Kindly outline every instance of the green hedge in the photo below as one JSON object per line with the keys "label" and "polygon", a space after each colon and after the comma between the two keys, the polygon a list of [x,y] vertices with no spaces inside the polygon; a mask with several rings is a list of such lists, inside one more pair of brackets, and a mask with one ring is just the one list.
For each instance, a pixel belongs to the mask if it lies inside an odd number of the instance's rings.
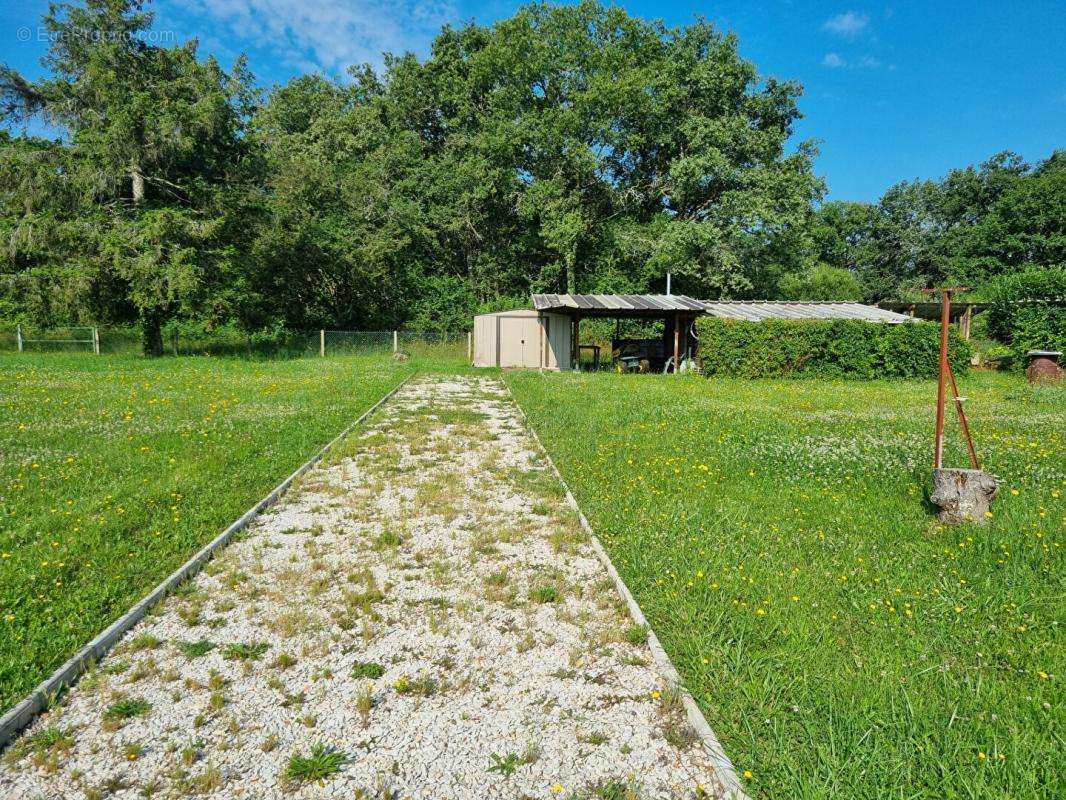
{"label": "green hedge", "polygon": [[[865,379],[888,377],[935,377],[938,371],[939,355],[939,325],[919,322],[895,325],[848,320],[774,320],[751,322],[705,317],[697,321],[701,360],[707,374],[754,378],[790,376],[849,377]],[[949,345],[951,363],[956,374],[961,374],[969,368],[970,346],[952,330]]]}
{"label": "green hedge", "polygon": [[987,288],[991,306],[987,313],[989,333],[999,341],[1009,346],[1014,356],[1013,364],[1020,368],[1027,365],[1026,352],[1031,349],[1060,350],[1066,349],[1066,267],[1032,268],[1003,276]]}

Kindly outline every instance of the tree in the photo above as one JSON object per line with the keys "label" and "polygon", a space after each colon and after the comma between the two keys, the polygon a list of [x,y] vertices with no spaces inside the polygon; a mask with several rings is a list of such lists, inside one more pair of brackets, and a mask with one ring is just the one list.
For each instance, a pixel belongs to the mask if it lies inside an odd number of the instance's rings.
{"label": "tree", "polygon": [[0,94],[9,123],[38,114],[65,132],[65,138],[41,149],[33,163],[21,162],[5,187],[24,198],[21,217],[7,223],[15,228],[17,247],[12,259],[48,273],[48,281],[69,293],[102,299],[108,316],[122,317],[132,309],[142,324],[146,354],[162,351],[161,326],[166,319],[179,313],[204,312],[214,288],[224,292],[233,280],[231,192],[245,147],[240,133],[254,95],[242,60],[229,75],[212,59],[199,60],[195,41],[173,49],[147,45],[143,35],[153,21],[139,0],[86,0],[84,8],[64,3],[52,5],[44,20],[51,44],[43,63],[52,75],[31,83],[10,68],[0,68]]}
{"label": "tree", "polygon": [[790,273],[782,277],[779,286],[781,297],[791,300],[860,300],[862,296],[862,288],[852,272],[841,268],[821,264],[804,273]]}

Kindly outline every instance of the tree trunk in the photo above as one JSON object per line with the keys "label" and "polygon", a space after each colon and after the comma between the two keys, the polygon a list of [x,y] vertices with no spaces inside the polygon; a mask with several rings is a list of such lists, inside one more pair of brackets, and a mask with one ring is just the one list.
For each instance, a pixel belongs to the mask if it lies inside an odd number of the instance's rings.
{"label": "tree trunk", "polygon": [[984,523],[989,506],[997,494],[999,487],[994,478],[981,470],[967,469],[933,469],[933,483],[934,489],[929,500],[940,509],[939,516],[940,521],[946,524],[958,524],[966,522]]}
{"label": "tree trunk", "polygon": [[136,167],[131,172],[132,195],[134,204],[138,205],[143,204],[145,192],[145,186],[144,177]]}
{"label": "tree trunk", "polygon": [[162,333],[163,314],[155,309],[142,311],[141,316],[143,354],[148,357],[157,357],[162,355],[164,347]]}

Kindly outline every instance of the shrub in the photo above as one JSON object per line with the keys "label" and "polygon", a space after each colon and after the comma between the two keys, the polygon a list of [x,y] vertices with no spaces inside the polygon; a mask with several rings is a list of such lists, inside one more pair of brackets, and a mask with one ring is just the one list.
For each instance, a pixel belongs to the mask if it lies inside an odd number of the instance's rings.
{"label": "shrub", "polygon": [[[849,320],[771,320],[752,322],[706,317],[697,322],[702,363],[708,374],[755,378],[788,376],[851,377],[865,379],[888,377],[936,377],[939,361],[939,325],[918,322],[896,325]],[[948,354],[954,370],[959,375],[969,368],[970,346],[951,329]]]}
{"label": "shrub", "polygon": [[1032,349],[1066,350],[1066,267],[1039,268],[1035,267],[1003,276],[989,286],[987,292],[991,305],[987,313],[989,334],[1012,349],[1014,365],[1025,366],[1025,352]]}

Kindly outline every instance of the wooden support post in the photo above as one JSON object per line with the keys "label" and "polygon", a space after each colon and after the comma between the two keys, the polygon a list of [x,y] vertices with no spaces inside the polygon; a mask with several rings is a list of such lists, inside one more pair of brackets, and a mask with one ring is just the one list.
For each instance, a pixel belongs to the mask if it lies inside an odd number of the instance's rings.
{"label": "wooden support post", "polygon": [[394,330],[393,333],[393,351],[394,353],[398,352],[398,331]]}
{"label": "wooden support post", "polygon": [[572,369],[576,371],[580,371],[580,352],[579,348],[580,336],[580,316],[574,316],[573,321],[571,348]]}
{"label": "wooden support post", "polygon": [[674,338],[673,355],[674,371],[676,375],[680,372],[680,342],[681,314],[675,314],[674,325]]}
{"label": "wooden support post", "polygon": [[17,324],[16,329],[17,348],[17,352],[22,353],[24,348],[23,342],[22,329],[21,324]]}
{"label": "wooden support post", "polygon": [[472,332],[467,332],[467,355],[468,361],[472,361]]}
{"label": "wooden support post", "polygon": [[98,327],[93,327],[93,346],[95,355],[100,355],[100,340]]}
{"label": "wooden support post", "polygon": [[320,333],[320,357],[325,357],[325,330],[321,328]]}
{"label": "wooden support post", "polygon": [[968,305],[960,320],[960,331],[961,335],[964,340],[969,340],[971,335],[971,328],[973,305]]}

